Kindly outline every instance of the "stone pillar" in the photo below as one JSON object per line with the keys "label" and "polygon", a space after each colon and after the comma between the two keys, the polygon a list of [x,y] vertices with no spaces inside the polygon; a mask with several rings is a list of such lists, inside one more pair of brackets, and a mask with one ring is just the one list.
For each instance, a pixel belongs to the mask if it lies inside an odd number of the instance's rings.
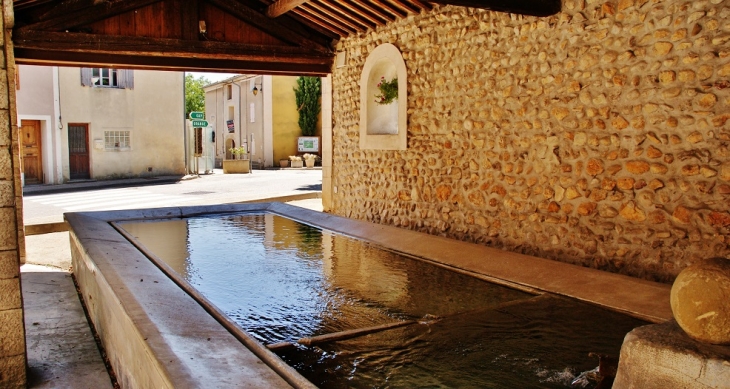
{"label": "stone pillar", "polygon": [[321,147],[322,151],[322,172],[323,176],[322,191],[322,202],[324,211],[329,211],[332,207],[333,188],[332,183],[332,169],[333,145],[332,141],[333,137],[332,118],[332,74],[322,78],[322,143]]}
{"label": "stone pillar", "polygon": [[20,159],[19,154],[17,116],[15,104],[15,68],[11,38],[11,30],[13,26],[13,0],[2,0],[2,18],[0,18],[0,95],[0,388],[26,388],[26,352],[19,270],[21,257],[24,253],[24,239],[22,217],[22,190],[20,178]]}

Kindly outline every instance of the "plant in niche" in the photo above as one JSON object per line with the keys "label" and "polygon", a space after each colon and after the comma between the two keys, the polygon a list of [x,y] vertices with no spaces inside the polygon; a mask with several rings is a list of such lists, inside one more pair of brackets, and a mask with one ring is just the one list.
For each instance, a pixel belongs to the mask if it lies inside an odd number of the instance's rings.
{"label": "plant in niche", "polygon": [[376,99],[375,102],[381,105],[387,105],[391,103],[398,98],[398,81],[396,77],[387,82],[383,76],[380,81],[377,85],[378,90],[380,91],[380,95],[375,95]]}

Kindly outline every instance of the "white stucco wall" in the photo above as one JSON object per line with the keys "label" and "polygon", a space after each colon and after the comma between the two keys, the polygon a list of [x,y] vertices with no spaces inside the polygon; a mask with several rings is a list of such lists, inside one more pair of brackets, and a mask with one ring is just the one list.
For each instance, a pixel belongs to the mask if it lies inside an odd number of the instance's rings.
{"label": "white stucco wall", "polygon": [[[134,71],[134,89],[98,88],[81,86],[80,68],[60,68],[61,115],[63,119],[62,155],[64,179],[69,179],[68,134],[68,124],[84,123],[89,125],[90,176],[96,179],[174,174],[184,174],[184,119],[183,72]],[[130,131],[131,147],[127,150],[110,150],[95,147],[95,141],[104,141],[104,131]]]}

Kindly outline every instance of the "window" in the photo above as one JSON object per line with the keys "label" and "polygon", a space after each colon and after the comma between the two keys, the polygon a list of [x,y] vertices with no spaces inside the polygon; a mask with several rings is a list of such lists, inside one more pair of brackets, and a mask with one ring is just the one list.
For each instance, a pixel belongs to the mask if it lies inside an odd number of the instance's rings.
{"label": "window", "polygon": [[106,88],[133,89],[134,85],[133,70],[129,70],[108,68],[81,68],[81,82],[82,86]]}
{"label": "window", "polygon": [[92,85],[98,87],[118,87],[117,69],[97,68],[92,68]]}
{"label": "window", "polygon": [[104,134],[105,150],[129,150],[131,146],[130,141],[130,131],[105,131]]}
{"label": "window", "polygon": [[232,86],[233,85],[229,84],[227,86],[227,99],[230,100],[232,99]]}

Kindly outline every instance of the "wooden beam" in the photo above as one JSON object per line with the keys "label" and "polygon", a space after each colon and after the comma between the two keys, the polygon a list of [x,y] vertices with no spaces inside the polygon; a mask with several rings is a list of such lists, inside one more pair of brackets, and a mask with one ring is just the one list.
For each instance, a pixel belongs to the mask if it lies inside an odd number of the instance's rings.
{"label": "wooden beam", "polygon": [[342,15],[338,14],[331,9],[325,6],[320,5],[313,1],[306,4],[306,8],[315,9],[320,13],[329,16],[330,18],[359,32],[365,30],[368,26],[363,27],[353,22],[349,18]]}
{"label": "wooden beam", "polygon": [[491,10],[495,11],[519,14],[543,17],[553,15],[557,13],[561,10],[561,0],[428,0],[429,2],[434,3],[448,5],[453,5]]}
{"label": "wooden beam", "polygon": [[236,73],[299,76],[303,75],[318,76],[325,76],[331,73],[332,64],[296,64],[285,61],[269,62],[223,59],[205,59],[189,57],[182,57],[160,56],[156,57],[134,56],[115,54],[76,53],[65,51],[53,51],[16,48],[15,54],[20,56],[15,60],[18,64],[50,66],[99,67],[112,67],[134,69],[172,71],[214,71],[230,73]]}
{"label": "wooden beam", "polygon": [[271,18],[274,18],[284,14],[302,4],[306,3],[311,0],[277,0],[268,6],[266,11],[266,15]]}
{"label": "wooden beam", "polygon": [[319,17],[304,11],[300,9],[295,9],[290,12],[298,16],[306,19],[310,22],[322,28],[332,32],[336,34],[341,37],[344,36],[348,36],[351,32],[343,28],[331,24]]}
{"label": "wooden beam", "polygon": [[[326,0],[328,1],[332,1],[337,4],[348,9],[361,17],[366,20],[377,26],[383,24],[383,21],[387,21],[390,20],[383,17],[382,20],[375,14],[370,14],[363,8],[361,8],[348,1],[340,0]],[[323,0],[319,0],[323,3],[326,2]]]}
{"label": "wooden beam", "polygon": [[404,2],[397,0],[388,0],[389,2],[403,10],[407,13],[414,13],[418,14],[419,10],[417,7],[412,4],[405,2]]}
{"label": "wooden beam", "polygon": [[224,0],[207,0],[208,3],[212,4],[233,16],[262,30],[269,34],[274,36],[287,42],[325,52],[332,52],[331,48],[304,35],[299,32],[292,31],[288,26],[273,19],[269,18],[265,15],[254,10],[236,1]]}
{"label": "wooden beam", "polygon": [[[382,11],[376,7],[374,7],[365,1],[361,1],[356,4],[370,12],[386,21],[394,21],[395,17],[386,13]],[[349,2],[351,0],[344,0]]]}
{"label": "wooden beam", "polygon": [[357,30],[338,22],[339,21],[333,19],[326,15],[325,15],[314,9],[310,8],[308,4],[307,5],[303,5],[292,11],[297,13],[300,15],[309,15],[313,17],[309,19],[312,20],[320,19],[323,23],[328,24],[337,28],[340,30],[345,32],[344,36],[345,36],[357,31]]}
{"label": "wooden beam", "polygon": [[403,13],[403,12],[396,9],[394,7],[387,3],[383,1],[379,0],[367,0],[381,8],[397,17],[402,18],[408,15],[406,14],[408,13]]}
{"label": "wooden beam", "polygon": [[198,0],[183,0],[180,12],[182,31],[182,38],[185,40],[199,40],[200,36],[199,21],[200,21],[199,12],[199,4]]}
{"label": "wooden beam", "polygon": [[114,16],[161,1],[159,0],[133,0],[117,1],[111,2],[107,0],[99,2],[87,7],[77,8],[68,12],[51,12],[52,18],[46,20],[20,27],[16,30],[72,30],[78,27],[90,24]]}
{"label": "wooden beam", "polygon": [[321,4],[326,7],[332,9],[358,23],[366,28],[374,28],[379,24],[371,17],[363,16],[364,13],[353,10],[345,6],[344,8],[334,2],[326,0],[316,0]]}
{"label": "wooden beam", "polygon": [[191,41],[161,38],[98,35],[92,34],[31,31],[17,31],[13,39],[15,48],[21,52],[38,51],[45,51],[107,55],[119,55],[141,57],[180,57],[216,60],[238,60],[256,62],[277,62],[286,61],[293,64],[331,64],[335,54],[327,54],[299,47],[242,44],[208,41]]}

